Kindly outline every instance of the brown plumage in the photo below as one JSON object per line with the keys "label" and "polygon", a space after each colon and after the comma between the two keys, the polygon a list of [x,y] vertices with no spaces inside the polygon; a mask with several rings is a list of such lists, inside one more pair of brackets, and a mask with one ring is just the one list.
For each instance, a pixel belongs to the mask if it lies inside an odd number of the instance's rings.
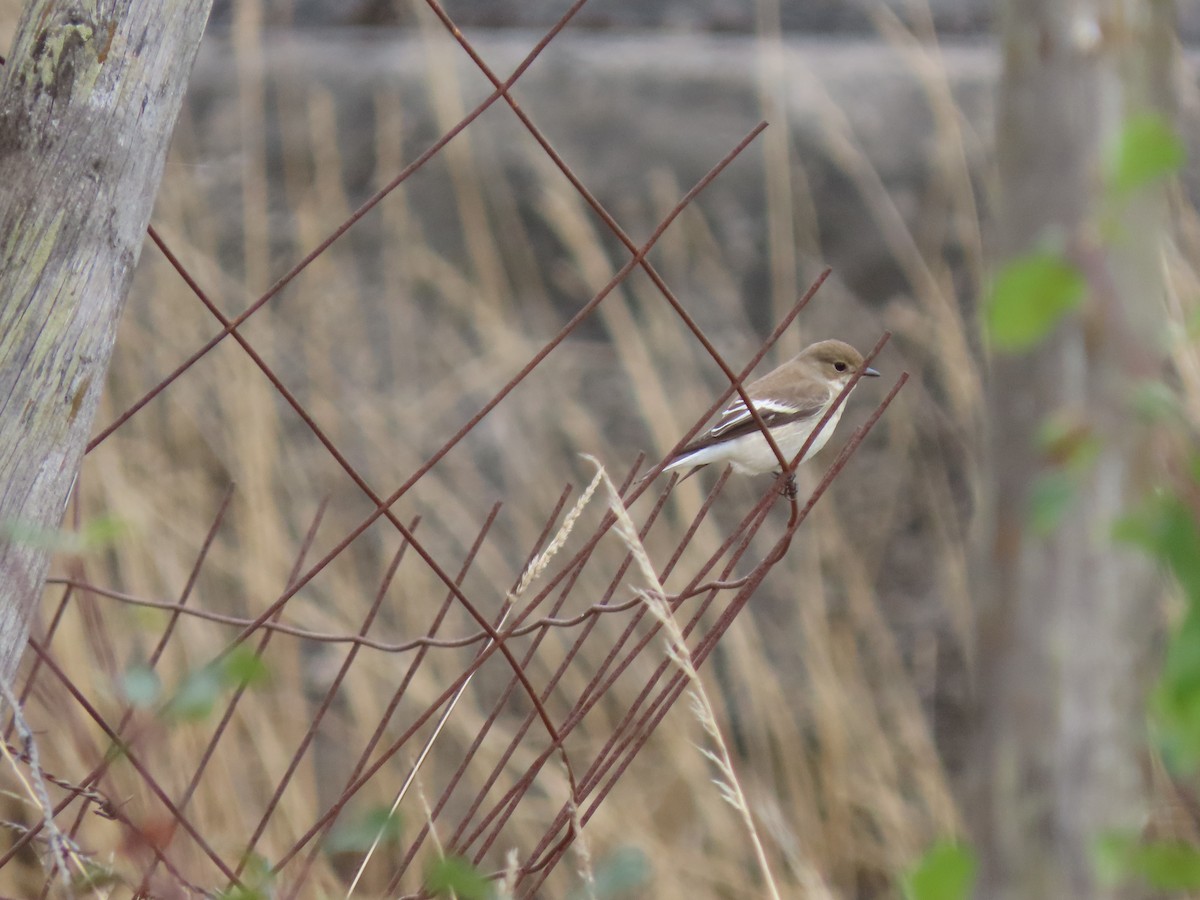
{"label": "brown plumage", "polygon": [[[746,386],[746,393],[789,462],[799,451],[832,402],[863,363],[862,355],[846,342],[827,340],[809,346],[794,358]],[[684,448],[667,462],[666,469],[687,465],[700,466],[728,461],[738,473],[756,474],[779,469],[778,461],[740,396],[735,397],[712,429]],[[824,446],[838,423],[844,407],[844,402],[833,414],[809,447],[802,462],[808,459]],[[878,376],[878,372],[868,368],[863,375]]]}

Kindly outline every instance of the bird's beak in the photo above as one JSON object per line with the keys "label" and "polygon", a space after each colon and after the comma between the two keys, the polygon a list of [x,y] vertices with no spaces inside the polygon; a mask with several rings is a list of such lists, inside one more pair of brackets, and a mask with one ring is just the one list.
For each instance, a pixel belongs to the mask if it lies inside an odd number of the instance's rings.
{"label": "bird's beak", "polygon": [[863,376],[870,377],[879,377],[881,373],[873,368],[867,367],[863,372]]}

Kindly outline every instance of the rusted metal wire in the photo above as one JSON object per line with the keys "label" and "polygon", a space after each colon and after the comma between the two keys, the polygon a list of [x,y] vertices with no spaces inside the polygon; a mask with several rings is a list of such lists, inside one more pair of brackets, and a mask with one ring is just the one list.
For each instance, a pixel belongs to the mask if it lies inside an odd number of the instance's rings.
{"label": "rusted metal wire", "polygon": [[[87,452],[91,451],[220,343],[275,297],[369,212],[431,159],[499,99],[504,91],[497,89],[444,134],[349,216],[328,236],[310,251],[241,314],[226,324],[221,332],[208,341],[89,442]],[[504,90],[510,89],[550,43],[566,26],[588,0],[575,0],[571,7],[539,41],[503,84]]]}
{"label": "rusted metal wire", "polygon": [[[227,704],[225,710],[196,763],[194,770],[183,793],[175,803],[176,808],[182,812],[189,804],[217,747],[228,727],[248,685],[244,680],[234,691]],[[328,504],[328,497],[319,505],[300,547],[287,581],[292,582],[298,575],[315,539]],[[274,633],[266,629],[260,637],[258,645],[253,652],[255,661],[261,660]],[[148,867],[137,892],[146,891],[154,874],[157,860]],[[395,556],[392,571],[397,567],[407,546],[405,542]],[[235,870],[235,875],[240,875],[240,871]],[[385,576],[385,582],[391,580]]]}
{"label": "rusted metal wire", "polygon": [[[92,703],[36,638],[30,637],[29,646],[44,662],[47,667],[91,720],[102,730],[113,744],[122,748],[124,757],[136,771],[152,794],[161,802],[178,825],[183,828],[205,855],[232,883],[241,884],[230,867],[205,837],[175,805],[164,789],[129,743],[123,742]],[[159,854],[159,859],[166,859]]]}
{"label": "rusted metal wire", "polygon": [[[313,740],[323,720],[355,660],[358,650],[358,645],[352,646],[312,717],[308,729],[300,742],[264,811],[240,858],[236,871],[239,875],[250,860],[274,812]],[[409,545],[405,540],[394,555],[392,561],[384,575],[374,600],[359,630],[364,633],[369,630],[399,569]],[[463,574],[469,568],[491,528],[500,509],[500,504],[496,502],[485,520],[475,541],[468,552],[463,568]],[[415,532],[420,519],[414,519],[409,529]]]}
{"label": "rusted metal wire", "polygon": [[[444,809],[467,768],[499,717],[516,686],[511,679],[494,703],[491,711],[477,732],[471,744],[463,755],[462,759],[430,813],[429,818],[411,843],[386,890],[391,893],[397,890],[400,880],[422,845],[432,825]],[[533,722],[533,716],[527,716],[486,781],[478,789],[466,816],[470,816],[483,800]],[[582,569],[582,564],[575,567],[575,575],[559,593],[559,598],[551,611],[552,616],[558,613],[570,592],[571,585]],[[531,643],[522,660],[522,666],[528,666],[533,660],[541,640],[546,635],[543,630]],[[631,468],[621,489],[627,490],[640,466],[640,458]],[[651,510],[645,528],[649,528],[661,510],[665,497],[665,491],[662,500]],[[549,699],[558,678],[552,678],[540,697],[544,702]],[[605,597],[610,596],[618,580],[614,577],[614,582]]]}
{"label": "rusted metal wire", "polygon": [[[82,567],[50,582],[65,587],[44,630],[29,641],[35,654],[20,697],[31,704],[47,675],[68,696],[74,714],[95,725],[130,766],[149,796],[205,862],[212,885],[242,886],[250,860],[264,840],[321,727],[363,650],[406,655],[404,671],[334,797],[270,864],[282,897],[301,897],[337,817],[370,786],[389,795],[398,785],[381,783],[380,773],[400,755],[424,757],[443,722],[476,673],[492,661],[503,666],[473,734],[442,773],[427,819],[391,857],[386,892],[427,897],[413,869],[435,827],[447,829],[441,848],[483,865],[549,762],[560,761],[566,781],[539,839],[523,849],[518,888],[535,894],[616,784],[687,685],[682,675],[649,649],[662,630],[628,583],[633,552],[622,553],[598,599],[580,606],[576,589],[617,519],[607,510],[526,596],[518,595],[519,577],[496,608],[464,586],[477,558],[492,537],[501,504],[489,507],[453,576],[418,530],[418,517],[405,522],[393,508],[591,316],[635,268],[644,271],[681,323],[722,372],[729,385],[677,444],[681,448],[737,392],[777,455],[782,479],[788,479],[808,445],[790,460],[783,457],[742,385],[830,274],[825,270],[775,327],[746,364],[736,369],[725,360],[646,256],[683,210],[763,131],[762,122],[741,139],[671,208],[644,242],[637,244],[595,197],[514,98],[511,89],[586,1],[577,0],[504,80],[491,70],[437,0],[426,2],[494,90],[321,240],[238,316],[226,316],[156,228],[148,232],[152,242],[221,329],[96,435],[87,451],[100,445],[230,335],[373,509],[312,563],[307,561],[325,510],[321,506],[297,549],[284,589],[274,598],[243,598],[255,614],[236,616],[198,606],[193,595],[233,496],[232,486],[223,494],[176,600],[139,597],[121,587],[94,585]],[[243,326],[354,226],[497,101],[502,101],[630,255],[609,280],[477,410],[389,494],[372,485],[246,335]],[[120,670],[106,613],[111,601],[157,608],[170,614],[145,664],[152,670],[195,618],[238,629],[221,654],[256,637],[253,656],[260,659],[273,640],[291,639],[348,645],[340,666],[309,715],[310,721],[261,811],[245,816],[255,824],[243,841],[206,835],[189,815],[189,804],[205,785],[210,761],[238,718],[244,688],[233,690],[210,736],[190,759],[172,761],[189,778],[175,800],[144,756],[130,701],[106,718],[85,685],[71,680],[54,638],[69,607],[87,617],[94,652],[114,679]],[[674,574],[687,583],[663,599],[680,619],[696,666],[701,665],[787,550],[792,536],[904,384],[904,375],[851,438],[804,504],[791,497],[788,519],[760,559],[738,578],[781,496],[772,484],[710,552],[697,559],[695,539],[727,485],[728,472],[721,474],[656,570],[662,584]],[[372,525],[383,518],[399,539],[357,624],[340,633],[306,628],[282,620],[288,604]],[[379,635],[380,613],[406,559],[415,558],[446,591],[417,635]],[[97,763],[81,779],[56,781],[66,793],[52,811],[59,816],[80,798],[69,833],[76,836],[89,809],[98,809],[133,834],[140,826],[99,788],[115,756],[97,748]],[[410,688],[432,652],[471,651],[435,697],[416,700]],[[603,741],[585,757],[567,744],[604,701],[632,682]],[[189,891],[198,875],[174,859],[175,847],[148,843],[152,856],[132,890],[147,895],[158,868]],[[649,540],[662,526],[678,478],[671,475],[638,522],[640,540]],[[523,573],[544,550],[574,490],[568,484],[545,519],[541,533],[528,549]],[[627,508],[652,487],[661,462],[639,480],[640,455],[625,474],[619,493]],[[562,686],[586,649],[601,658],[568,703]],[[0,858],[1,868],[39,835],[42,823],[28,825]],[[529,673],[551,659],[547,637],[558,632],[561,654],[540,684]],[[499,751],[484,775],[467,778],[484,746]],[[445,633],[456,609],[473,625],[468,633]],[[857,374],[826,415],[832,415],[859,379]],[[497,724],[506,716],[507,735],[500,749]],[[886,333],[865,360],[873,360],[889,338]]]}
{"label": "rusted metal wire", "polygon": [[[595,787],[595,797],[581,816],[584,825],[589,820],[675,701],[686,687],[686,675],[677,671],[669,680],[660,695],[638,722],[623,729],[619,726],[613,732],[626,731],[629,737],[624,748],[604,748],[597,754],[596,763],[583,777],[582,788],[588,792]],[[855,451],[906,382],[908,377],[904,372],[889,393],[846,445],[808,499],[797,518],[778,539],[777,546],[785,546],[836,476],[841,472]],[[772,567],[760,565],[753,572],[750,581],[746,583],[691,652],[694,667],[702,665],[719,639],[724,634]],[[539,877],[526,886],[533,893],[566,849],[558,846],[552,847],[546,858],[539,861],[538,856],[546,850],[547,838],[543,838],[542,844],[535,848],[522,871]],[[547,837],[560,831],[569,820],[570,811],[565,807],[547,831]],[[685,638],[699,621],[699,611],[683,630]],[[667,671],[669,664],[663,661],[650,685]],[[599,778],[606,767],[612,771],[604,786],[599,786]],[[621,759],[615,755],[623,749],[627,751]]]}
{"label": "rusted metal wire", "polygon": [[[202,542],[180,597],[180,610],[185,607],[233,497],[233,489],[231,485],[225,491],[212,522]],[[173,613],[146,664],[153,671],[179,621],[179,616]],[[0,869],[42,829],[39,822],[16,841],[0,858]],[[105,756],[98,765],[81,780],[81,785],[87,788],[95,787],[113,760]],[[127,740],[126,729],[132,716],[132,707],[127,704],[115,729],[116,734],[121,741]],[[36,677],[42,665],[42,653],[37,653],[28,677],[27,692],[32,689]],[[54,809],[54,816],[59,815],[75,797],[69,795]],[[86,810],[81,809],[69,833],[75,834]],[[54,633],[53,626],[42,639],[45,643],[45,649],[49,649]],[[62,612],[61,607],[56,612],[56,623]]]}
{"label": "rusted metal wire", "polygon": [[[374,639],[358,634],[314,631],[273,621],[264,623],[258,630],[275,632],[317,643],[346,644],[391,654],[400,654],[424,648],[453,649],[467,647],[490,640],[485,632],[477,631],[462,637],[441,639],[422,637],[400,642],[390,642]],[[47,584],[62,585],[131,605],[186,615],[190,617],[243,629],[253,624],[251,619],[194,608],[171,602],[139,597],[88,582],[68,578],[52,577],[47,579]],[[573,616],[565,618],[550,616],[538,617],[519,627],[505,627],[497,632],[504,641],[552,629],[565,629],[584,624],[605,614],[626,612],[643,602],[637,598],[614,604],[595,603]],[[710,583],[688,592],[688,596],[713,588],[728,589],[737,587],[740,583]]]}

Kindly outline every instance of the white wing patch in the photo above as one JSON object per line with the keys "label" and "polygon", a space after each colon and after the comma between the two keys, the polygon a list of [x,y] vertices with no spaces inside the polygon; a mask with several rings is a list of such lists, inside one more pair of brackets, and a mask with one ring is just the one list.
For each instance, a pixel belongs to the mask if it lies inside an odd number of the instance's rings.
{"label": "white wing patch", "polygon": [[[718,423],[710,430],[709,436],[714,438],[752,418],[751,412],[740,398],[727,407]],[[765,420],[769,414],[794,415],[800,411],[797,407],[773,399],[766,398],[754,401],[754,407]]]}

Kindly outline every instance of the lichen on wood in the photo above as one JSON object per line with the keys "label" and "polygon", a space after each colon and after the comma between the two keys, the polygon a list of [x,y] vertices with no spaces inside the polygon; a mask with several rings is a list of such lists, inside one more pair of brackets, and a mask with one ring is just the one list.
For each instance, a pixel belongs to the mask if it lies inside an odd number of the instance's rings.
{"label": "lichen on wood", "polygon": [[33,0],[26,5],[0,85],[0,677],[11,675],[25,645],[28,617],[41,592],[51,553],[45,543],[22,540],[21,535],[57,529],[79,468],[113,346],[121,310],[141,248],[176,117],[211,6],[211,0],[164,0],[150,4],[129,0]]}

